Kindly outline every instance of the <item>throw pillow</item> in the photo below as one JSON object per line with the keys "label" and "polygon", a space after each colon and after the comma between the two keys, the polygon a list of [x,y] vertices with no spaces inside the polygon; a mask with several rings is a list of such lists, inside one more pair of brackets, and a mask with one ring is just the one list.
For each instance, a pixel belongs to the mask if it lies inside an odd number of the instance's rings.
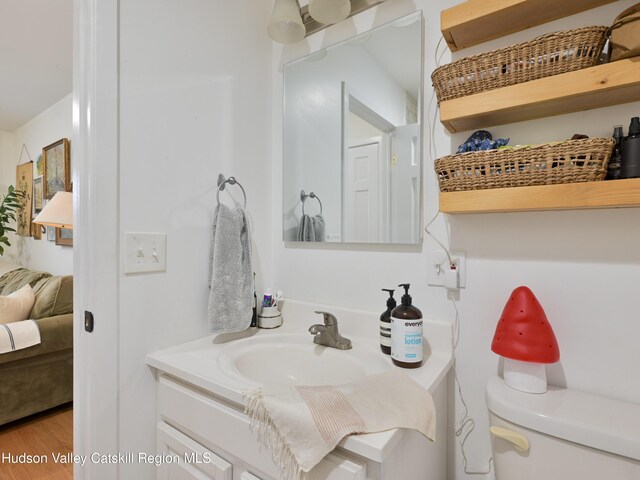
{"label": "throw pillow", "polygon": [[0,323],[8,323],[20,321],[28,319],[35,302],[35,296],[30,285],[28,284],[15,292],[7,296],[0,296]]}
{"label": "throw pillow", "polygon": [[73,311],[73,276],[58,276],[46,278],[38,282],[34,287],[34,292],[36,296],[35,303],[31,312],[31,318],[36,320],[48,317],[72,313]]}

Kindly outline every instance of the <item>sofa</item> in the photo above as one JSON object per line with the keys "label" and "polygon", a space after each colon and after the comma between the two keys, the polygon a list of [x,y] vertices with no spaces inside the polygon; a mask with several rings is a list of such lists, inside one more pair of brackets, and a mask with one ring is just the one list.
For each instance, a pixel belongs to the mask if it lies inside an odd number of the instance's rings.
{"label": "sofa", "polygon": [[35,303],[28,318],[36,320],[40,329],[41,343],[24,349],[0,354],[0,425],[70,402],[73,398],[73,276],[54,276],[50,274],[10,265],[0,260],[0,295],[6,296],[30,283],[35,295]]}

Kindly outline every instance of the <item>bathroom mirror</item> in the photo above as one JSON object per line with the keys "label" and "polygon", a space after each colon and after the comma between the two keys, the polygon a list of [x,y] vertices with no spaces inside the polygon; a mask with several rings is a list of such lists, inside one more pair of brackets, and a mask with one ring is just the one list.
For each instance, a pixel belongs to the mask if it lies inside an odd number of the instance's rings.
{"label": "bathroom mirror", "polygon": [[420,243],[422,147],[421,143],[423,31],[422,12],[416,12],[284,65],[284,119],[283,240],[288,241],[306,241],[411,244]]}

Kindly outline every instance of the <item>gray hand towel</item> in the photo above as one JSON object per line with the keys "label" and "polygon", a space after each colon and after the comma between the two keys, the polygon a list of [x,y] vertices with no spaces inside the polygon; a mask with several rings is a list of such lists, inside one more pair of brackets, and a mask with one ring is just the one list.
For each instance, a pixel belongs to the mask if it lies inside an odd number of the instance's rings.
{"label": "gray hand towel", "polygon": [[232,209],[220,203],[215,210],[212,229],[209,268],[210,276],[210,290],[208,310],[210,332],[217,332],[241,331],[249,327],[252,318],[253,298],[250,233],[246,212],[240,208]]}
{"label": "gray hand towel", "polygon": [[323,242],[325,239],[325,222],[323,216],[320,214],[316,214],[312,219],[314,227],[315,241],[318,242]]}
{"label": "gray hand towel", "polygon": [[324,218],[319,214],[312,217],[305,214],[301,218],[297,236],[297,241],[308,242],[320,242],[324,241],[325,235],[325,225]]}

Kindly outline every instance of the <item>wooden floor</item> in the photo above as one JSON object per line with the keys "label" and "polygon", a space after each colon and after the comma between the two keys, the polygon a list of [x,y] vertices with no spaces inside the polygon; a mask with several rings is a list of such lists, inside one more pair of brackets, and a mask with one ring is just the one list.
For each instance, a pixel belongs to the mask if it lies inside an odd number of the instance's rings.
{"label": "wooden floor", "polygon": [[[68,480],[73,478],[73,464],[55,463],[51,453],[60,453],[65,454],[73,452],[73,425],[72,404],[68,404],[0,427],[0,480]],[[20,455],[25,453],[31,455],[46,455],[48,463],[36,464],[13,463],[1,459],[7,455]]]}

